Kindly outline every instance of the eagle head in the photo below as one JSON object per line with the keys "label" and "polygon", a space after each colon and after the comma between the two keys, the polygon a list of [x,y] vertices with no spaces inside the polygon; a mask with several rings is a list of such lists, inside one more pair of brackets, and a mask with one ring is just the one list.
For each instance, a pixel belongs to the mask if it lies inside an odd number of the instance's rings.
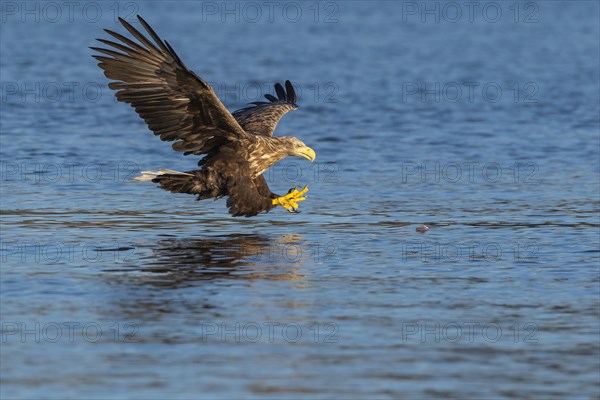
{"label": "eagle head", "polygon": [[293,156],[305,158],[313,162],[316,158],[316,152],[311,148],[307,146],[300,140],[294,137],[281,137],[285,147],[288,156]]}

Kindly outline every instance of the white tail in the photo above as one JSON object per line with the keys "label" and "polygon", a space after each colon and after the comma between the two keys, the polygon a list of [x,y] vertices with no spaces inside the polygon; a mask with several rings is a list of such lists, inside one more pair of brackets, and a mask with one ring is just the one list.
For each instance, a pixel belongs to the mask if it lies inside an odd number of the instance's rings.
{"label": "white tail", "polygon": [[142,175],[141,175],[137,177],[133,178],[133,181],[150,181],[158,177],[159,176],[167,174],[172,175],[176,175],[193,176],[193,175],[186,173],[172,170],[168,169],[161,169],[158,171],[142,171]]}

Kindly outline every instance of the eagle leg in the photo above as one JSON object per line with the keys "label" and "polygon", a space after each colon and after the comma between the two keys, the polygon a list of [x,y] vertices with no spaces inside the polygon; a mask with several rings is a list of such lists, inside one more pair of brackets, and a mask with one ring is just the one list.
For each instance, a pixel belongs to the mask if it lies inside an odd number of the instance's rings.
{"label": "eagle leg", "polygon": [[306,199],[307,198],[303,195],[308,192],[308,187],[306,186],[300,191],[296,188],[291,189],[286,195],[279,197],[272,200],[272,204],[276,206],[279,205],[286,209],[289,213],[299,213],[297,203]]}

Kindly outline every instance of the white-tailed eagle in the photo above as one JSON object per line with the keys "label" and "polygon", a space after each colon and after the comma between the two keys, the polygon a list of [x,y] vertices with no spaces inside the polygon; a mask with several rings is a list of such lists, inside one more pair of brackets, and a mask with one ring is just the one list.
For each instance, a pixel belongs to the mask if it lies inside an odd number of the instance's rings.
{"label": "white-tailed eagle", "polygon": [[230,113],[224,106],[208,83],[187,68],[169,44],[161,39],[143,19],[138,16],[140,22],[153,42],[120,17],[121,23],[137,41],[132,40],[118,33],[105,29],[116,41],[97,39],[109,48],[91,47],[103,55],[94,55],[107,78],[114,80],[108,86],[116,91],[116,98],[131,105],[154,133],[164,141],[174,141],[172,148],[182,153],[203,156],[199,163],[200,170],[181,172],[164,169],[155,172],[145,171],[136,180],[151,180],[167,191],[197,195],[198,200],[228,196],[227,205],[233,216],[253,216],[280,206],[291,212],[298,212],[298,202],[305,200],[306,186],[301,191],[294,187],[284,196],[275,195],[269,188],[263,174],[271,165],[288,156],[298,156],[313,161],[316,156],[314,150],[295,137],[274,137],[273,133],[278,122],[288,111],[297,109],[295,91],[290,81],[285,81],[285,87],[278,83],[275,85],[276,97],[266,93],[267,102],[256,102],[246,108]]}

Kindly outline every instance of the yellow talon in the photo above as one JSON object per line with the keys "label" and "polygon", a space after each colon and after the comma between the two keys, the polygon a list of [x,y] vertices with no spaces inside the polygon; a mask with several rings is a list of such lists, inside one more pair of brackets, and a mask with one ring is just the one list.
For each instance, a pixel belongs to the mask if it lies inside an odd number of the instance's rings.
{"label": "yellow talon", "polygon": [[298,208],[298,202],[306,200],[306,197],[302,196],[308,191],[308,187],[306,185],[300,192],[295,188],[285,195],[272,200],[272,205],[279,205],[286,209],[289,212],[295,212]]}

